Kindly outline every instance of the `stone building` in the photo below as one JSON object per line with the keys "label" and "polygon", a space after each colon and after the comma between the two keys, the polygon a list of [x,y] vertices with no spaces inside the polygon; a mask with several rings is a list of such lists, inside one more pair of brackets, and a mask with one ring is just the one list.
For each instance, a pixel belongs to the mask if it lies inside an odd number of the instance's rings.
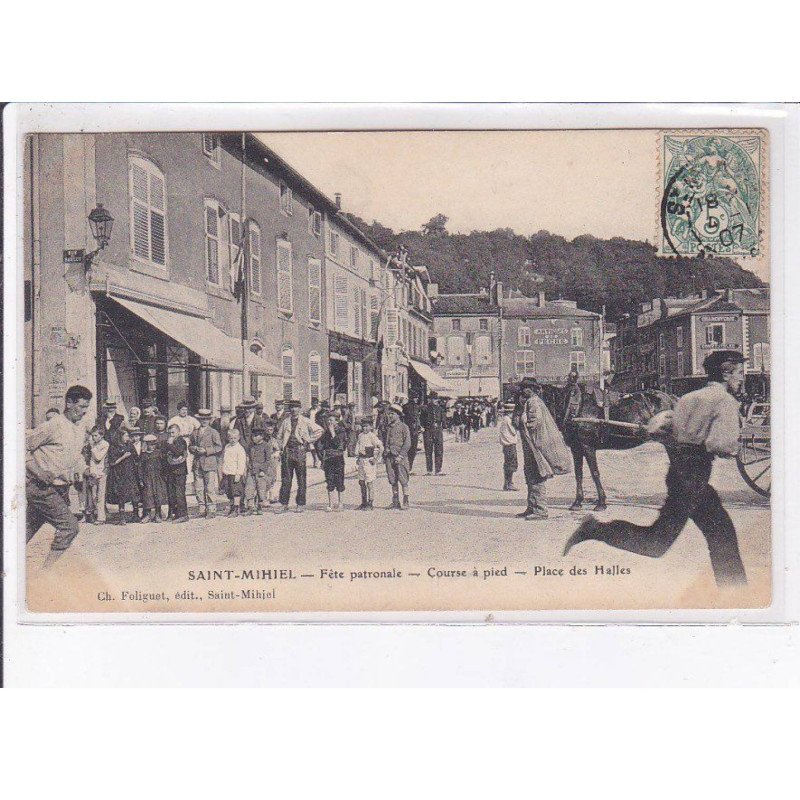
{"label": "stone building", "polygon": [[[208,405],[217,415],[231,409],[244,394],[254,394],[269,406],[276,398],[298,398],[304,403],[328,390],[328,370],[323,235],[326,217],[338,213],[335,205],[253,135],[198,133],[40,134],[28,137],[24,228],[28,405],[28,424],[40,423],[47,407],[61,405],[67,384],[86,383],[97,397],[115,399],[124,411],[152,395],[164,413],[173,414],[179,401],[186,398],[192,408]],[[96,247],[87,217],[100,203],[114,218],[110,242],[90,262],[83,257]]]}

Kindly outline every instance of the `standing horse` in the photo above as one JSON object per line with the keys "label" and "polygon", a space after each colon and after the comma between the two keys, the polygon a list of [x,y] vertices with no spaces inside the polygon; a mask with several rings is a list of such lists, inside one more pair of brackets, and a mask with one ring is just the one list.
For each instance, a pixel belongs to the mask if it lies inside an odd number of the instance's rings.
{"label": "standing horse", "polygon": [[[607,509],[606,495],[601,482],[597,460],[596,451],[603,449],[624,450],[637,447],[649,440],[645,433],[602,424],[606,420],[644,425],[656,414],[674,407],[676,399],[670,395],[656,390],[645,390],[623,395],[617,392],[608,392],[604,399],[600,389],[592,391],[580,384],[562,386],[542,385],[542,397],[563,433],[565,441],[571,450],[575,467],[576,497],[571,510],[580,509],[584,501],[583,484],[583,460],[586,460],[597,491],[596,511]],[[576,417],[586,419],[598,419],[598,423],[570,421]]]}

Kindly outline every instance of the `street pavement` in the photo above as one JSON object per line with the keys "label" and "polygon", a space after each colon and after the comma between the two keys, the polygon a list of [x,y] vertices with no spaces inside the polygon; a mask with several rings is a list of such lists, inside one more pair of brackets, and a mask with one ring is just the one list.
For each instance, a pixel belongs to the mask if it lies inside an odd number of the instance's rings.
{"label": "street pavement", "polygon": [[[743,483],[733,460],[716,462],[712,480],[736,526],[750,584],[737,592],[716,589],[704,539],[692,522],[662,559],[650,559],[621,552],[595,542],[584,543],[562,558],[563,545],[584,514],[592,510],[596,494],[587,468],[584,482],[587,500],[582,513],[568,510],[575,496],[574,475],[558,476],[548,482],[550,517],[544,521],[527,521],[514,517],[525,505],[524,479],[520,468],[514,480],[519,492],[502,492],[502,456],[496,427],[478,431],[468,443],[445,442],[444,475],[426,476],[424,452],[418,454],[410,489],[411,509],[403,511],[388,510],[392,495],[382,466],[377,474],[375,511],[359,512],[360,493],[352,459],[348,463],[344,511],[329,513],[321,469],[309,468],[308,505],[305,512],[231,518],[194,519],[185,524],[84,525],[72,547],[52,569],[42,570],[53,530],[44,527],[27,547],[29,609],[45,611],[346,611],[599,609],[761,607],[770,603],[770,506]],[[652,443],[627,452],[600,451],[599,464],[610,507],[599,518],[623,518],[649,525],[664,499],[667,462],[662,446]]]}

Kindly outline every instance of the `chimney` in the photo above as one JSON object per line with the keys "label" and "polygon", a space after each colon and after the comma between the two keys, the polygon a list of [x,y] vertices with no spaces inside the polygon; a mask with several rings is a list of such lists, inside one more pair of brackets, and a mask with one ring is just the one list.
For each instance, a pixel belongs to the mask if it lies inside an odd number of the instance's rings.
{"label": "chimney", "polygon": [[428,297],[431,298],[437,297],[439,293],[438,283],[431,282],[428,287]]}
{"label": "chimney", "polygon": [[545,292],[543,291],[539,291],[538,294],[538,306],[541,308],[545,306],[546,305]]}
{"label": "chimney", "polygon": [[732,303],[734,302],[734,291],[732,288],[728,288],[727,290],[726,288],[726,298],[727,302]]}
{"label": "chimney", "polygon": [[503,294],[503,286],[502,282],[497,281],[496,286],[494,304],[498,306],[502,306]]}
{"label": "chimney", "polygon": [[341,210],[342,206],[342,194],[337,192],[334,196],[337,209]]}

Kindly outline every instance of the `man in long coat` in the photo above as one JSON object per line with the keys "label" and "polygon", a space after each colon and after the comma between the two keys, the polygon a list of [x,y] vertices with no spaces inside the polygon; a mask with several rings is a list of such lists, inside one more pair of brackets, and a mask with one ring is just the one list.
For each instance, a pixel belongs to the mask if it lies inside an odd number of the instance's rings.
{"label": "man in long coat", "polygon": [[571,469],[571,455],[557,426],[546,405],[534,389],[524,402],[518,420],[524,463],[524,473],[528,492],[526,509],[516,516],[530,520],[540,520],[549,517],[546,502],[546,481],[556,474],[567,474]]}

